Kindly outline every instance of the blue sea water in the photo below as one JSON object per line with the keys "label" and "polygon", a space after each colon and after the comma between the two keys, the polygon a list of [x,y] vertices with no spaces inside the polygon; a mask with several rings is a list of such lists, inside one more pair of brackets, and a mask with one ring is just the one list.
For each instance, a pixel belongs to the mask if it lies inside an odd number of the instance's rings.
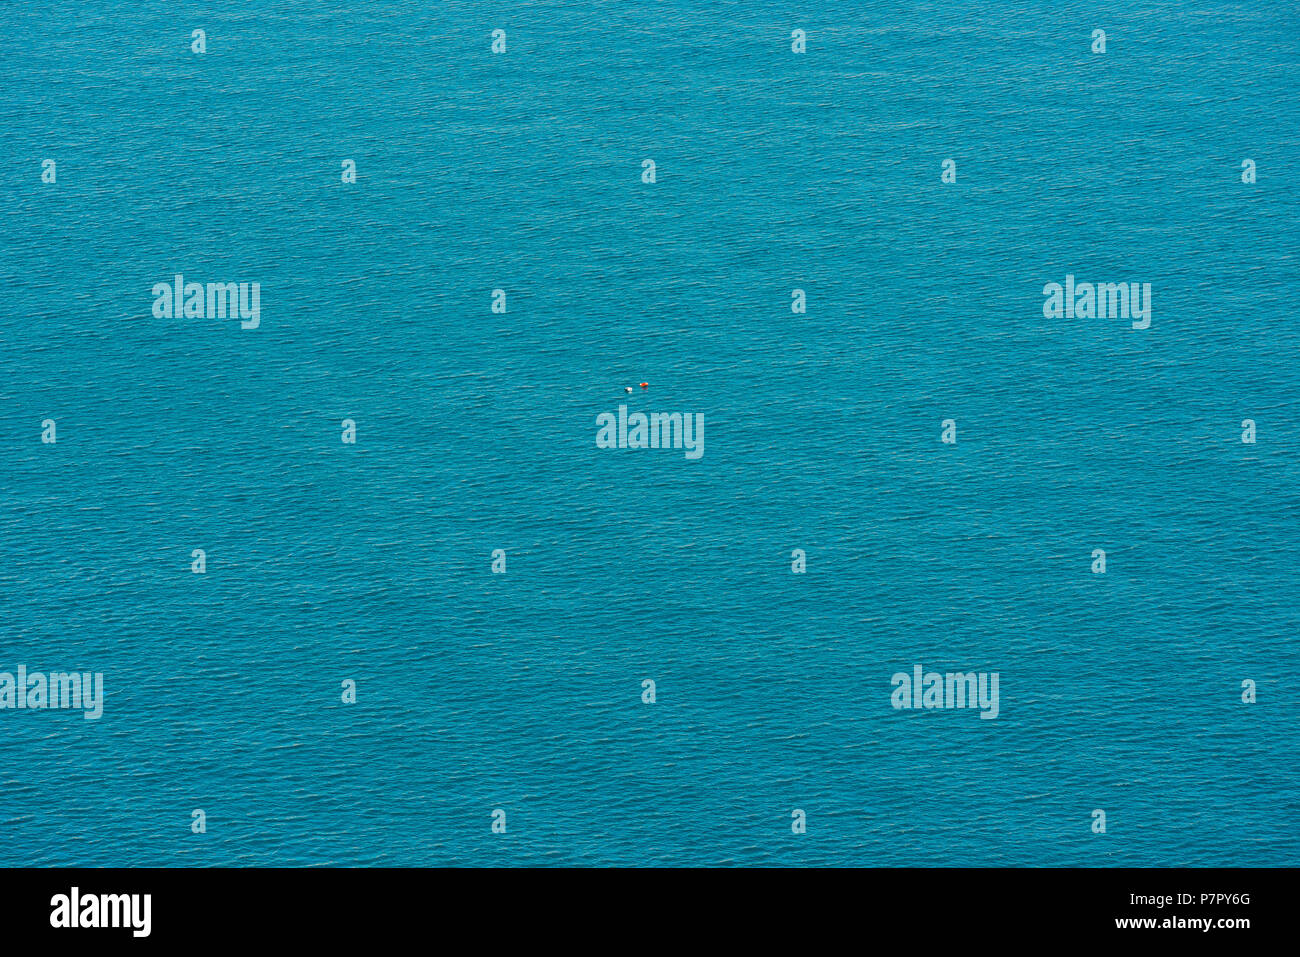
{"label": "blue sea water", "polygon": [[[1293,4],[1159,2],[813,3],[111,2],[5,4],[0,19],[0,669],[103,671],[107,698],[98,722],[71,711],[0,711],[0,865],[1293,865],[1300,863],[1297,663],[1300,446],[1299,21]],[[595,417],[626,401],[633,410],[701,413],[705,454],[597,449]],[[214,319],[154,318],[152,287],[182,272],[189,280],[261,282],[261,327]],[[892,674],[925,669],[1000,673],[1000,714],[891,708]],[[1151,282],[1152,322],[1043,318],[1043,285],[1079,280]],[[940,443],[942,420],[957,421],[957,445]]]}

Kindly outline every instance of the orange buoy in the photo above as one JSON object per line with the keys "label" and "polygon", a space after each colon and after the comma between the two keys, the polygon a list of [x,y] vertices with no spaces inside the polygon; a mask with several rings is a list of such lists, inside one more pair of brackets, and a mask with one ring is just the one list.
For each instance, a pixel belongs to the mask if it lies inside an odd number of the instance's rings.
{"label": "orange buoy", "polygon": [[640,384],[640,388],[644,389],[648,389],[648,383],[646,382],[641,382]]}

